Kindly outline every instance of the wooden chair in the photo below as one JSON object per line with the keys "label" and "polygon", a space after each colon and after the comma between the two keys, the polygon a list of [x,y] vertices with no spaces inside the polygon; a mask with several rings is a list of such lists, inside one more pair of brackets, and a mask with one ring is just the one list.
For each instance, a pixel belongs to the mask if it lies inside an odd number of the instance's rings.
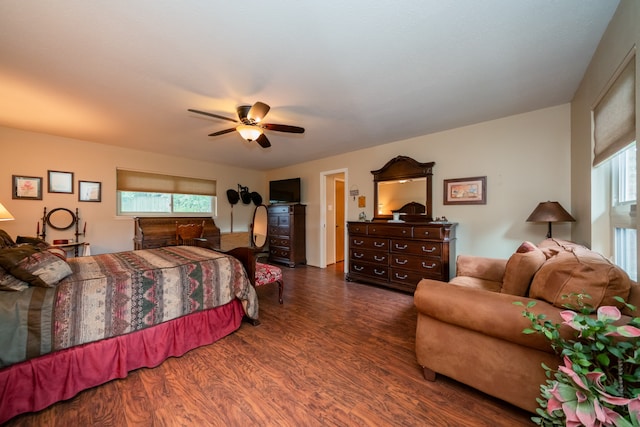
{"label": "wooden chair", "polygon": [[176,244],[179,245],[196,246],[198,240],[202,239],[204,232],[205,220],[200,224],[195,224],[191,223],[187,224],[180,224],[176,221]]}

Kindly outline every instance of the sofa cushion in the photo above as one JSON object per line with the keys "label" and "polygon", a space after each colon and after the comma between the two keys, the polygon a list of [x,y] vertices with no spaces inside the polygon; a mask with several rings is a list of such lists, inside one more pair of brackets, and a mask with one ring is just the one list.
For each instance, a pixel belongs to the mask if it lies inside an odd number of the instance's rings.
{"label": "sofa cushion", "polygon": [[494,292],[500,292],[502,286],[501,282],[489,280],[481,278],[468,276],[456,276],[449,281],[450,284],[472,288],[481,289]]}
{"label": "sofa cushion", "polygon": [[526,296],[532,280],[535,274],[546,261],[546,257],[542,250],[530,242],[525,240],[507,262],[502,285],[500,292],[520,296]]}
{"label": "sofa cushion", "polygon": [[531,298],[540,299],[548,302],[557,307],[579,307],[577,294],[589,295],[590,298],[584,299],[584,303],[595,308],[604,305],[613,305],[621,308],[624,306],[612,297],[618,296],[626,300],[630,293],[631,282],[627,274],[620,268],[599,254],[578,245],[574,247],[566,247],[564,251],[558,253],[547,260],[534,277],[529,294]]}

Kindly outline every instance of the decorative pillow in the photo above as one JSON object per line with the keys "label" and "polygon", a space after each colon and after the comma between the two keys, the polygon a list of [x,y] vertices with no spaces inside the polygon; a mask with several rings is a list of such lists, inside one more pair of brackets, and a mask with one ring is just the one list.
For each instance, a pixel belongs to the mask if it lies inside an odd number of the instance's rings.
{"label": "decorative pillow", "polygon": [[535,276],[531,286],[529,297],[546,301],[557,307],[578,307],[577,294],[589,295],[590,298],[585,298],[583,302],[595,308],[605,305],[612,305],[622,309],[623,305],[612,297],[618,296],[626,300],[630,293],[631,282],[627,274],[620,268],[598,253],[589,250],[583,247],[577,246],[571,251],[561,252],[546,261]]}
{"label": "decorative pillow", "polygon": [[42,239],[36,237],[22,236],[17,236],[16,239],[16,244],[29,244],[42,249],[47,249],[50,245],[49,243]]}
{"label": "decorative pillow", "polygon": [[15,277],[5,270],[4,268],[0,267],[0,291],[22,291],[28,288],[29,284]]}
{"label": "decorative pillow", "polygon": [[520,296],[526,295],[532,280],[534,276],[547,259],[542,250],[530,242],[525,240],[507,262],[503,279],[502,287],[500,292]]}
{"label": "decorative pillow", "polygon": [[15,246],[15,242],[13,240],[5,231],[0,229],[0,249]]}
{"label": "decorative pillow", "polygon": [[72,272],[68,264],[57,256],[47,251],[42,251],[30,245],[21,245],[0,251],[0,265],[15,277],[28,283],[34,286],[45,287],[53,287],[61,280],[71,274]]}

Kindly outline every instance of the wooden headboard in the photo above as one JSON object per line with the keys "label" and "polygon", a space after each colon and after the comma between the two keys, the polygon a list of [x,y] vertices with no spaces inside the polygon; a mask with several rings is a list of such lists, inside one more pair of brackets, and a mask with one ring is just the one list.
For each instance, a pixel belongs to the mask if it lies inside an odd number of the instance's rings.
{"label": "wooden headboard", "polygon": [[199,224],[205,222],[203,238],[207,240],[211,247],[220,248],[220,230],[216,225],[213,219],[209,217],[134,217],[135,226],[134,237],[134,250],[156,248],[166,246],[176,245],[176,222],[180,224]]}

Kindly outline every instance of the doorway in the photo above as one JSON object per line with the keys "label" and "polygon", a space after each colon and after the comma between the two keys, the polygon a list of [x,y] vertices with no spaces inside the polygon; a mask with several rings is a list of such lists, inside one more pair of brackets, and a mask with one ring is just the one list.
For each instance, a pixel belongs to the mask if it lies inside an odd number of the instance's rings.
{"label": "doorway", "polygon": [[347,211],[346,196],[347,176],[346,169],[322,172],[320,181],[321,187],[321,222],[323,229],[321,233],[320,250],[320,267],[325,268],[329,265],[341,263],[345,260],[345,240]]}

